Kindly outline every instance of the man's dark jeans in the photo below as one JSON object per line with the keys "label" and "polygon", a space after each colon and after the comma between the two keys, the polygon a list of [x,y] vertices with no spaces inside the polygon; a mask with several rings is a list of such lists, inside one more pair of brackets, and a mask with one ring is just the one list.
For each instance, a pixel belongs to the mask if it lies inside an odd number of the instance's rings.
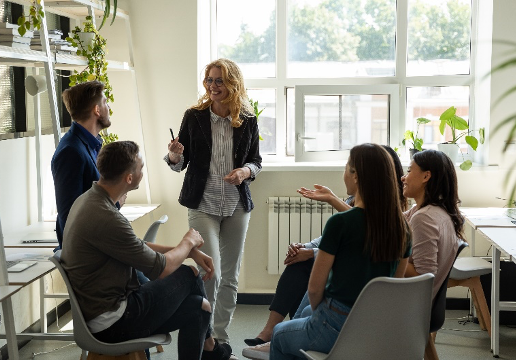
{"label": "man's dark jeans", "polygon": [[148,282],[129,295],[127,301],[127,307],[123,316],[117,322],[107,329],[93,335],[101,341],[112,343],[145,337],[156,334],[165,334],[179,329],[178,344],[178,354],[180,360],[199,359],[202,352],[205,339],[209,336],[208,330],[211,313],[201,309],[203,298],[206,298],[202,279],[194,274],[190,266],[182,265],[176,271],[165,278]]}

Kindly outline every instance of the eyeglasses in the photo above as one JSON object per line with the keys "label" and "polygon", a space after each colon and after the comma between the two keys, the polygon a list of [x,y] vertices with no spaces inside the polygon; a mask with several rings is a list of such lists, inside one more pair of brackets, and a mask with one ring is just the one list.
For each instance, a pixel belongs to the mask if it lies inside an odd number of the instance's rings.
{"label": "eyeglasses", "polygon": [[204,80],[204,81],[207,86],[211,86],[214,82],[216,87],[220,87],[224,85],[222,78],[212,79],[214,78],[209,77]]}

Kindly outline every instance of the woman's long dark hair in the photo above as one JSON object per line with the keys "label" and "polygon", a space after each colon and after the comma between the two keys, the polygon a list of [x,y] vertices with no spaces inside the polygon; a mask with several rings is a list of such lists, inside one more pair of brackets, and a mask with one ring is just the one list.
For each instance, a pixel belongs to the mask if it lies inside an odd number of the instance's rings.
{"label": "woman's long dark hair", "polygon": [[406,251],[406,244],[408,240],[409,229],[402,212],[393,160],[387,151],[380,145],[366,143],[352,148],[350,154],[348,165],[352,171],[356,171],[358,179],[358,190],[364,206],[366,221],[366,238],[364,251],[369,252],[374,262],[393,261],[401,259]]}
{"label": "woman's long dark hair", "polygon": [[420,167],[422,171],[430,171],[431,176],[425,187],[424,199],[421,207],[429,205],[438,206],[445,210],[452,219],[457,237],[464,239],[463,232],[463,219],[458,207],[460,200],[458,196],[458,185],[456,173],[454,165],[448,156],[441,151],[431,150],[425,150],[417,153],[413,156],[413,161]]}
{"label": "woman's long dark hair", "polygon": [[403,183],[401,179],[404,175],[403,168],[399,156],[394,149],[387,145],[382,145],[383,148],[388,152],[391,157],[393,161],[396,174],[396,178],[397,182],[400,201],[402,211],[406,211],[408,208],[408,202],[407,198],[403,194]]}

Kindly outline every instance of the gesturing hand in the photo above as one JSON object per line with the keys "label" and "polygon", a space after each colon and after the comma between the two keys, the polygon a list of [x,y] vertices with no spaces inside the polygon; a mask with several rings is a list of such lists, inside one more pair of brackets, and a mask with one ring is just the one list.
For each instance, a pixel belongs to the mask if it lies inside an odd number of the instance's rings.
{"label": "gesturing hand", "polygon": [[169,142],[168,147],[169,154],[168,154],[170,162],[174,164],[176,164],[180,161],[180,157],[184,150],[184,146],[179,142],[179,136]]}
{"label": "gesturing hand", "polygon": [[225,176],[223,180],[233,185],[240,185],[243,181],[249,177],[250,177],[251,173],[250,169],[248,167],[244,167],[242,168],[238,168],[233,170],[228,174]]}
{"label": "gesturing hand", "polygon": [[336,198],[336,195],[332,191],[332,190],[325,186],[314,184],[314,190],[309,189],[302,187],[296,191],[307,198],[319,201],[326,202],[330,202],[332,198]]}

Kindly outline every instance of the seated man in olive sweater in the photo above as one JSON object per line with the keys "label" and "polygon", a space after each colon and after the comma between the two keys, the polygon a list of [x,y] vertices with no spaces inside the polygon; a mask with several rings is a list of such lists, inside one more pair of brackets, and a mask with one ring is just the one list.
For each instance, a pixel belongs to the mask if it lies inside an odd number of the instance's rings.
{"label": "seated man in olive sweater", "polygon": [[[120,141],[104,146],[98,155],[97,164],[101,179],[74,202],[67,219],[64,233],[61,260],[69,278],[89,329],[96,338],[104,342],[113,343],[179,330],[178,345],[179,359],[230,359],[231,349],[227,344],[219,344],[211,337],[209,327],[211,309],[206,297],[202,280],[196,268],[181,264],[188,256],[206,271],[205,279],[213,277],[213,263],[211,258],[199,250],[204,241],[197,231],[190,229],[176,247],[172,247],[144,242],[137,237],[128,221],[118,210],[115,204],[122,195],[137,188],[142,178],[143,161],[136,143],[129,141]],[[136,270],[143,272],[151,280],[141,286],[137,279]]]}

